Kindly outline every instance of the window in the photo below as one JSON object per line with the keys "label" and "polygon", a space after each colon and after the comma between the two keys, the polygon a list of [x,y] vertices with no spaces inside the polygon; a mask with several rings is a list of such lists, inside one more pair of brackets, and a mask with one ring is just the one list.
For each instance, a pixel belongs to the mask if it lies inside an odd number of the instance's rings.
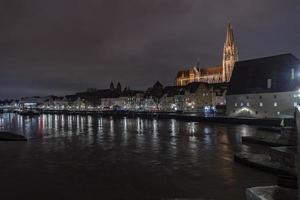
{"label": "window", "polygon": [[274,102],[274,107],[277,107],[278,106],[277,102]]}
{"label": "window", "polygon": [[258,111],[255,111],[256,115],[258,114]]}
{"label": "window", "polygon": [[295,78],[294,68],[291,68],[291,79],[294,80]]}
{"label": "window", "polygon": [[259,99],[262,99],[262,96],[259,96]]}
{"label": "window", "polygon": [[267,79],[267,88],[270,89],[272,85],[272,79]]}
{"label": "window", "polygon": [[249,96],[246,96],[246,99],[249,99]]}
{"label": "window", "polygon": [[297,102],[294,102],[294,107],[295,107],[299,104]]}
{"label": "window", "polygon": [[280,115],[280,112],[278,110],[277,115]]}
{"label": "window", "polygon": [[241,106],[242,108],[244,104],[242,103],[244,102],[241,102]]}
{"label": "window", "polygon": [[250,103],[248,101],[247,104],[246,104],[248,108],[250,105]]}
{"label": "window", "polygon": [[259,104],[260,107],[263,107],[263,103],[261,101]]}
{"label": "window", "polygon": [[236,102],[235,105],[236,108],[238,106]]}
{"label": "window", "polygon": [[274,99],[278,98],[277,97],[277,95],[274,95]]}

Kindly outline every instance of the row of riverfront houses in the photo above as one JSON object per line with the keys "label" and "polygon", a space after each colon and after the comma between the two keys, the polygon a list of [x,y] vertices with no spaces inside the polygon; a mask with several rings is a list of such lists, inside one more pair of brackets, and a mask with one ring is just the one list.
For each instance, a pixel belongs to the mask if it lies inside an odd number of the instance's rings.
{"label": "row of riverfront houses", "polygon": [[113,110],[136,111],[146,111],[155,112],[159,111],[166,112],[199,112],[208,113],[215,112],[218,107],[225,111],[225,96],[227,85],[223,84],[214,84],[212,85],[207,83],[195,82],[185,86],[168,86],[164,87],[160,82],[156,82],[153,86],[144,91],[131,90],[126,88],[124,89],[111,87],[108,89],[98,90],[94,89],[72,95],[69,95],[61,97],[57,96],[37,97],[22,98],[19,100],[2,102],[3,107],[9,105],[9,106],[16,109],[23,108],[37,108],[47,110],[83,110],[98,111]]}

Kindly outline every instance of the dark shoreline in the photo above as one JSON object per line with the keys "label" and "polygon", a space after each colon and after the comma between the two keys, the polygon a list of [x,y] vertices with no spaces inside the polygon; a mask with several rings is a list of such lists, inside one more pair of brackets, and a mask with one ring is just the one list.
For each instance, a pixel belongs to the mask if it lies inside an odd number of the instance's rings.
{"label": "dark shoreline", "polygon": [[[61,111],[45,110],[41,112],[44,114],[55,114],[78,115],[89,115],[100,116],[111,117],[109,116],[116,117],[124,117],[133,118],[138,117],[145,118],[168,119],[173,119],[190,122],[206,122],[215,123],[236,124],[258,125],[263,126],[274,126],[279,127],[282,120],[282,118],[248,118],[220,116],[205,116],[194,113],[187,113],[165,112],[147,112],[135,111],[137,112],[131,111],[65,111],[67,110]],[[294,126],[294,118],[285,118],[285,126]]]}

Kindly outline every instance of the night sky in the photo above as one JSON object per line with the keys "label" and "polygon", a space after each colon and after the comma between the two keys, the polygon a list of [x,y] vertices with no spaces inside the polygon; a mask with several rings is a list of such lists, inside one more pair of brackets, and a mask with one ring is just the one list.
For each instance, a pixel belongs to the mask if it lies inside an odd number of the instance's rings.
{"label": "night sky", "polygon": [[236,42],[239,50],[240,60],[291,52],[296,56],[300,58],[300,0],[294,0],[205,0],[57,0],[0,0],[0,98],[12,98],[24,96],[58,94],[56,95],[69,94],[89,88],[107,88],[111,80],[118,81],[135,89],[144,89],[150,86],[157,80],[166,85],[172,85],[178,70],[187,68],[192,64],[199,62],[202,67],[220,65],[222,60],[222,52],[228,20],[232,22],[235,33]]}

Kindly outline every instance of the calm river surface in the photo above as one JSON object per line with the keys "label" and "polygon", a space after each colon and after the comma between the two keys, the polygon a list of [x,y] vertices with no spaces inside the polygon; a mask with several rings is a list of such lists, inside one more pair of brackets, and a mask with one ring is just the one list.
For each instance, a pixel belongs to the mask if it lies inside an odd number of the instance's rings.
{"label": "calm river surface", "polygon": [[231,125],[190,122],[185,122],[174,120],[164,120],[117,118],[105,118],[88,116],[48,115],[43,115],[35,117],[25,117],[14,114],[2,114],[0,118],[0,130],[10,130],[25,135],[30,138],[29,142],[0,142],[0,177],[1,199],[83,199],[163,199],[182,198],[215,200],[240,200],[245,199],[245,188],[254,186],[275,184],[275,176],[233,162],[234,149],[240,144],[240,136],[254,134],[256,127],[243,125]]}

